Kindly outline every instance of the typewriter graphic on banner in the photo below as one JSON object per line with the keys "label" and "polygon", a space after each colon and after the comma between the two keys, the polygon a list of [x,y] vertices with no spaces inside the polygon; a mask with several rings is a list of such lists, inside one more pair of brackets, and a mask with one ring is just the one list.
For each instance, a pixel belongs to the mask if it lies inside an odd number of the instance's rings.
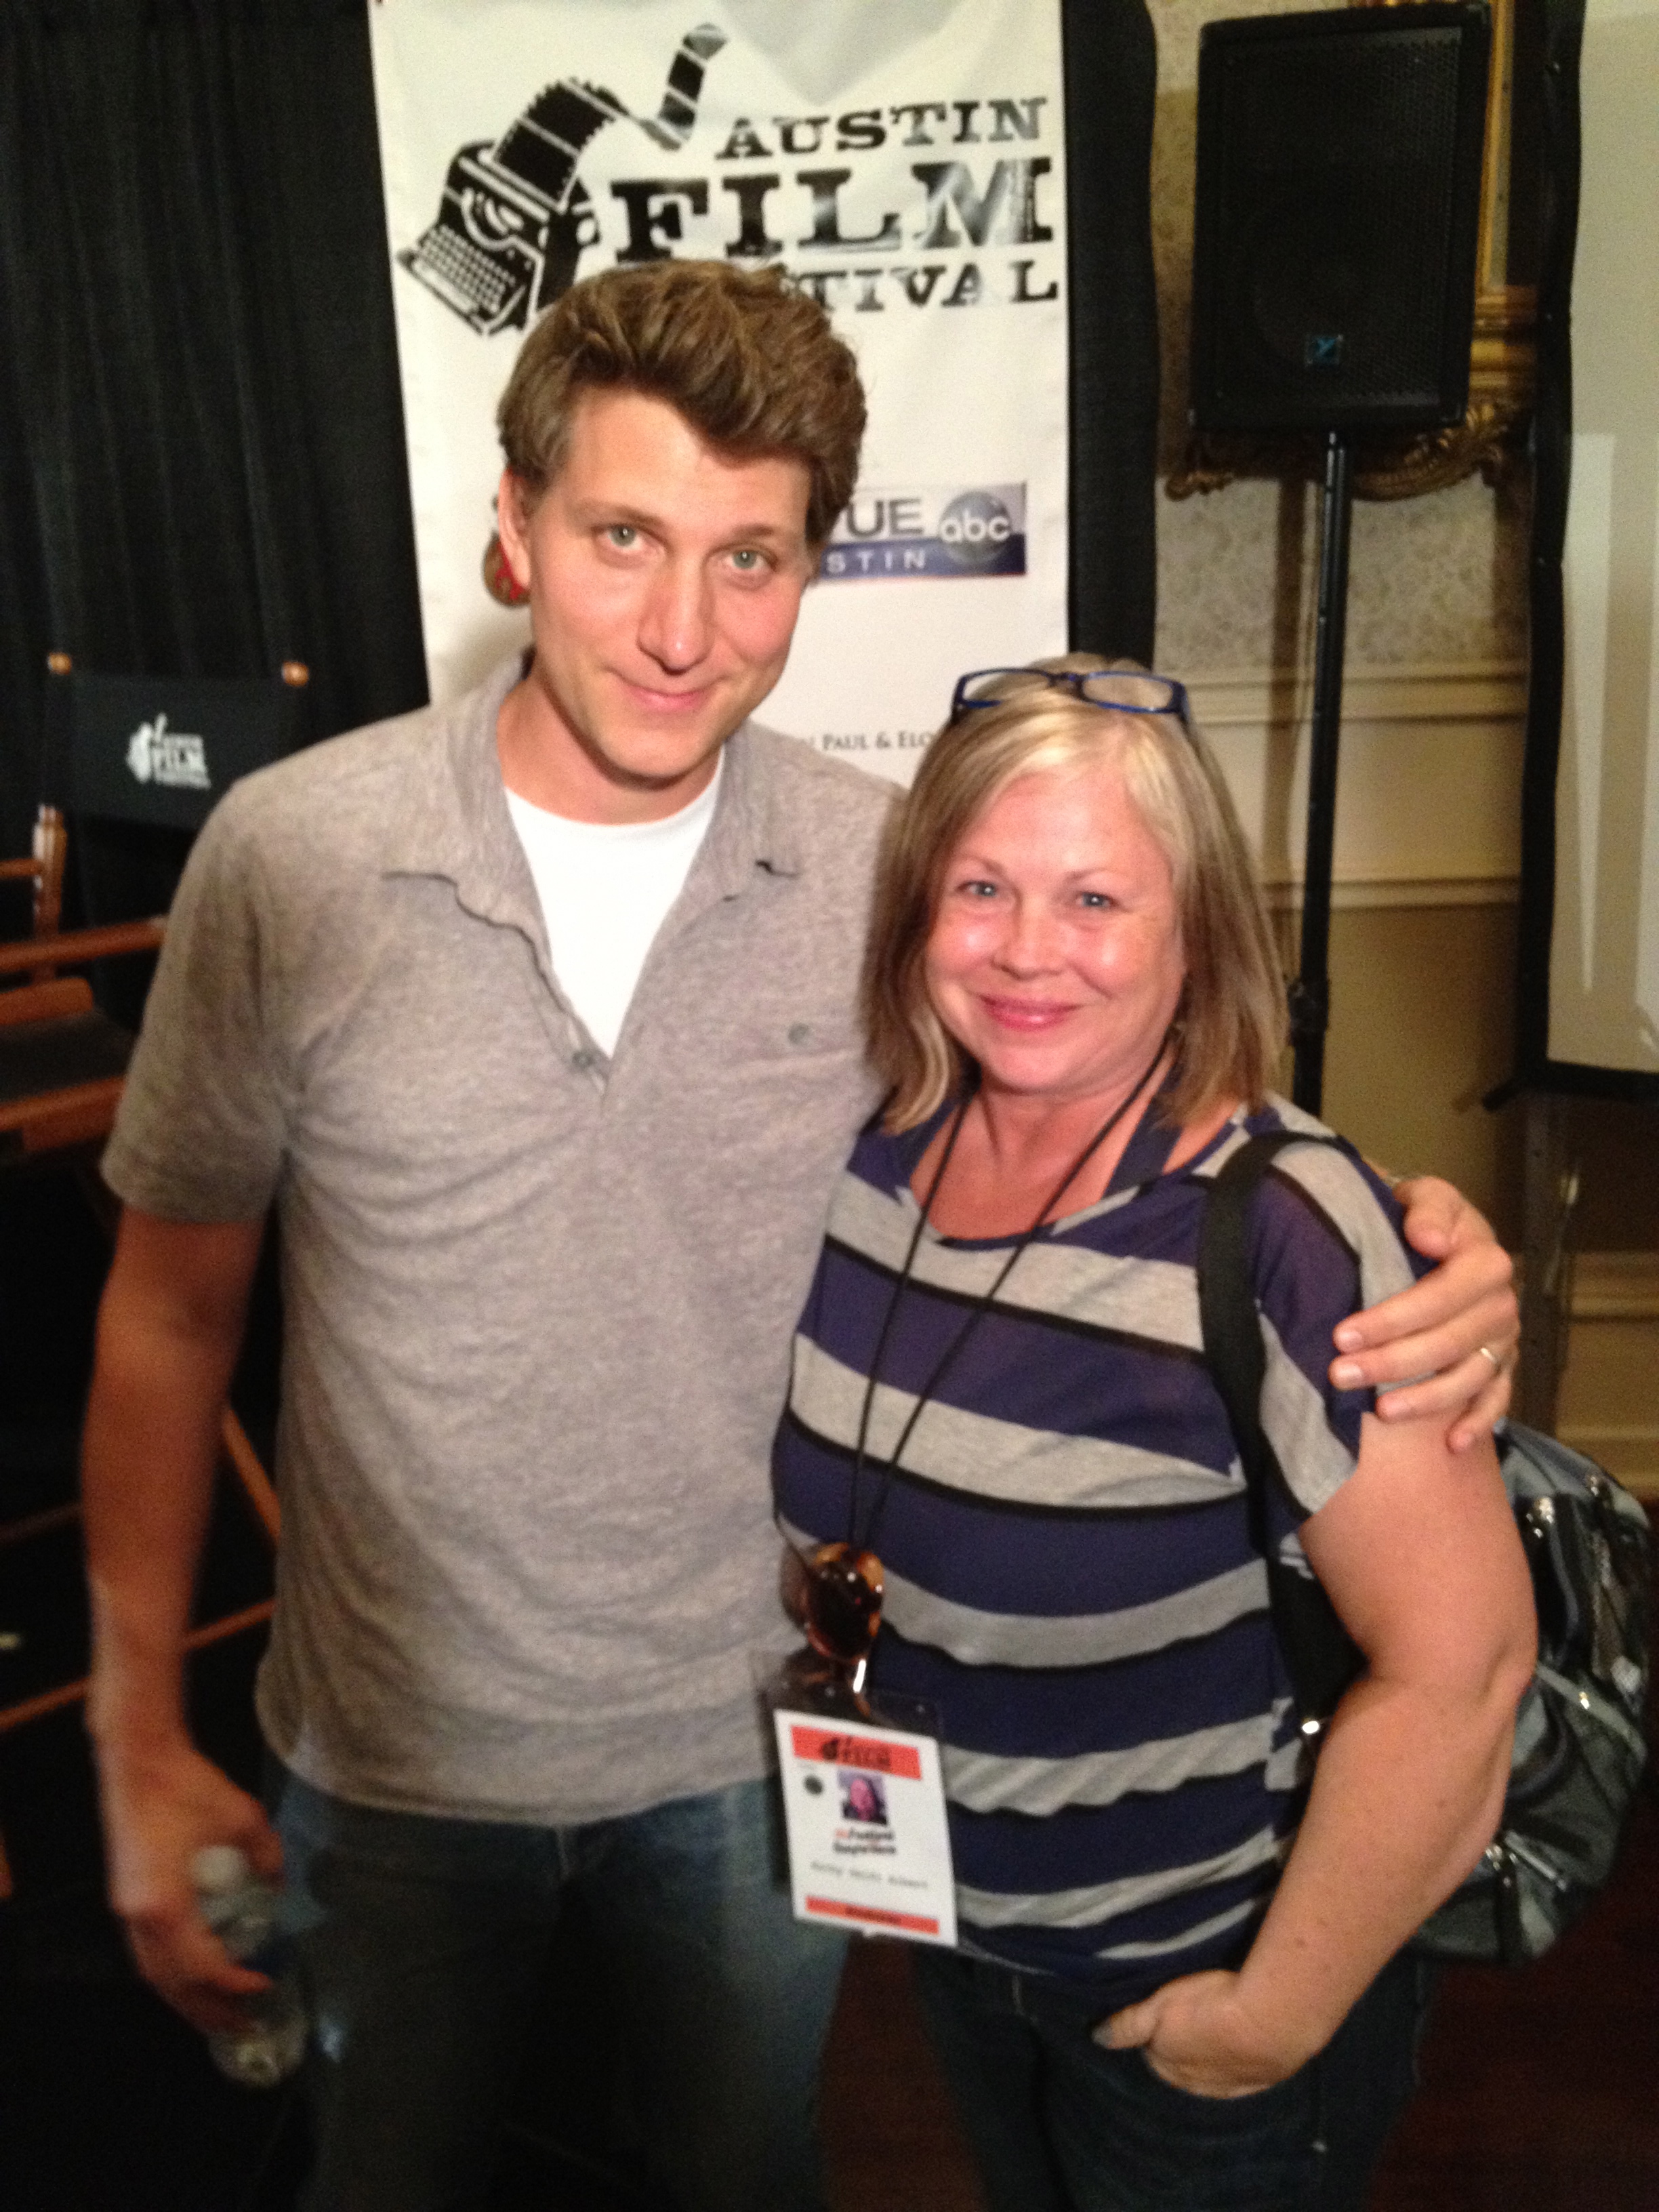
{"label": "typewriter graphic on banner", "polygon": [[611,92],[570,77],[546,87],[493,145],[483,140],[462,148],[451,162],[435,222],[398,259],[410,272],[482,336],[522,326],[570,286],[581,250],[599,238],[598,222],[577,172],[581,154],[600,129],[611,122],[633,121],[658,144],[672,150],[684,145],[695,123],[707,64],[726,42],[724,32],[705,23],[690,32],[675,53],[659,111],[655,118],[633,117]]}

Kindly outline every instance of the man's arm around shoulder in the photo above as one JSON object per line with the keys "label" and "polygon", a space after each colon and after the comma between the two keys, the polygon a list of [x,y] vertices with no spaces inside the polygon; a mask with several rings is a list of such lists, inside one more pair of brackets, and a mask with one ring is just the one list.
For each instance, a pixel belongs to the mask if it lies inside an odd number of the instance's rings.
{"label": "man's arm around shoulder", "polygon": [[1508,1407],[1513,1355],[1519,1334],[1518,1306],[1511,1286],[1512,1264],[1482,1215],[1449,1183],[1426,1175],[1395,1184],[1395,1196],[1405,1207],[1404,1231],[1411,1245],[1439,1265],[1412,1287],[1339,1324],[1334,1337],[1341,1355],[1330,1364],[1331,1382],[1339,1389],[1398,1384],[1376,1403],[1377,1416],[1384,1422],[1431,1418],[1449,1420],[1447,1440],[1455,1453],[1485,1440]]}
{"label": "man's arm around shoulder", "polygon": [[83,1498],[93,1628],[93,1673],[87,1714],[98,1765],[112,1905],[124,1920],[141,1971],[167,1999],[204,2030],[233,2027],[240,2016],[238,2000],[265,1986],[264,1978],[234,1965],[199,1917],[191,1881],[191,1860],[207,1844],[235,1844],[264,1878],[280,1874],[281,1850],[258,1803],[194,1749],[185,1715],[183,1647],[213,1490],[221,1415],[240,1346],[264,1223],[174,1223],[128,1207],[100,1310],[83,1449]]}

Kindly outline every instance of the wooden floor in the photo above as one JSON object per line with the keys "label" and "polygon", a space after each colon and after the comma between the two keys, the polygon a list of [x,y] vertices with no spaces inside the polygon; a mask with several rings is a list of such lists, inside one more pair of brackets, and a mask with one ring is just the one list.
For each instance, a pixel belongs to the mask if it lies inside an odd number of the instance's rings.
{"label": "wooden floor", "polygon": [[[1423,2055],[1423,2086],[1389,2148],[1369,2212],[1659,2212],[1659,1807],[1650,1799],[1638,1814],[1615,1884],[1548,1959],[1522,1973],[1462,1968],[1445,1975]],[[981,2212],[981,2200],[914,2010],[902,1947],[874,1942],[860,1946],[848,1978],[826,2069],[824,2118],[834,2212]]]}
{"label": "wooden floor", "polygon": [[872,2205],[886,2212],[982,2212],[982,2200],[910,1994],[908,1952],[898,1943],[872,1940],[854,1946],[825,2062],[822,2113],[831,2212],[864,2212]]}
{"label": "wooden floor", "polygon": [[1448,1976],[1425,2053],[1423,2088],[1391,2148],[1371,2212],[1650,2212],[1659,2207],[1659,1808],[1650,1796],[1639,1815],[1614,1886],[1549,1958],[1522,1973],[1464,1969]]}
{"label": "wooden floor", "polygon": [[[52,1805],[53,1822],[20,1864],[20,1897],[0,1912],[0,2204],[6,2212],[290,2212],[303,2164],[302,2140],[270,2142],[272,2107],[219,2081],[189,2032],[135,1982],[96,1904],[96,1836],[79,1731],[51,1724],[13,1741],[0,1767],[0,1802],[10,1797],[17,1845],[32,1840],[23,1806]],[[1370,2212],[1659,2212],[1659,1805],[1639,1812],[1618,1878],[1591,1914],[1542,1965],[1519,1974],[1461,1970],[1447,1976],[1425,2048],[1423,2089],[1391,2147]],[[975,2185],[918,2024],[902,1947],[872,1942],[856,1949],[832,2038],[823,2087],[832,2212],[982,2212]],[[492,2202],[493,2212],[638,2212],[638,2196],[583,2184],[568,2166],[555,2169],[527,2138],[515,2144]]]}

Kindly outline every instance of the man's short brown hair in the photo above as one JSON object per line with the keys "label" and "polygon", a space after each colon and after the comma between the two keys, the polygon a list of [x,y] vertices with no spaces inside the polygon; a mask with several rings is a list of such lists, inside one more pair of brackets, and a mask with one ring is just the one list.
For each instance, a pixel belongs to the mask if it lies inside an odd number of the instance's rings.
{"label": "man's short brown hair", "polygon": [[738,459],[780,456],[801,461],[810,474],[805,537],[813,549],[824,544],[854,487],[866,409],[854,356],[818,304],[792,289],[775,268],[747,273],[720,262],[667,261],[602,272],[572,287],[535,323],[520,351],[496,412],[506,464],[532,503],[544,492],[563,461],[575,402],[588,389],[628,389],[668,402],[712,447]]}

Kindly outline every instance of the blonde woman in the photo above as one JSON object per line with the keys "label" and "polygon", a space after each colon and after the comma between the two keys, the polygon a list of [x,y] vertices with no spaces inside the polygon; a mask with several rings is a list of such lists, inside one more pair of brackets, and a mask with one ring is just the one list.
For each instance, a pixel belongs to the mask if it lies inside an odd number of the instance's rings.
{"label": "blonde woman", "polygon": [[1249,1131],[1317,1126],[1267,1091],[1283,1038],[1283,993],[1265,914],[1226,787],[1173,681],[1077,658],[964,681],[885,848],[866,986],[872,1049],[891,1091],[843,1177],[800,1332],[775,1468],[781,1521],[793,1545],[885,1584],[870,1684],[933,1705],[944,1740],[962,1948],[915,1954],[925,2008],[995,2212],[1182,2212],[1354,2207],[1408,2081],[1425,1990],[1407,1939],[1480,1855],[1502,1802],[1515,1704],[1533,1662],[1530,1589],[1490,1445],[1455,1458],[1437,1423],[1384,1419],[1370,1392],[1335,1390],[1327,1373],[1334,1324],[1414,1279],[1391,1194],[1357,1156],[1309,1146],[1281,1154],[1255,1204],[1251,1267],[1269,1352],[1262,1419],[1288,1480],[1273,1540],[1317,1573],[1366,1658],[1313,1766],[1298,1738],[1225,1414],[1201,1357],[1194,1266],[1207,1182]]}

